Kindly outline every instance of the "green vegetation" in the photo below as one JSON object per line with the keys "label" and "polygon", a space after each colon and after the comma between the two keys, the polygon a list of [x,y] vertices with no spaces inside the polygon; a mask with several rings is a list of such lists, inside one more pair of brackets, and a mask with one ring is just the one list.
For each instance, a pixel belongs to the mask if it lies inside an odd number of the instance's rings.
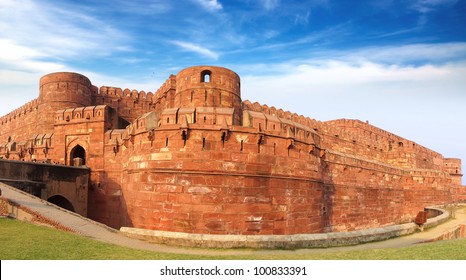
{"label": "green vegetation", "polygon": [[466,239],[438,242],[418,245],[400,249],[385,249],[357,250],[340,252],[324,253],[309,252],[301,253],[294,251],[270,251],[270,253],[260,253],[249,250],[235,250],[233,254],[225,254],[226,250],[209,250],[212,254],[205,255],[163,253],[131,249],[101,242],[74,234],[60,231],[50,228],[8,219],[0,218],[0,259],[4,260],[11,259],[78,259],[105,260],[116,259],[120,260],[149,259],[155,260],[166,259],[174,260],[199,259],[296,259],[303,260],[307,259],[316,260],[323,259],[334,260],[338,259],[353,260],[363,260],[426,259],[466,259]]}

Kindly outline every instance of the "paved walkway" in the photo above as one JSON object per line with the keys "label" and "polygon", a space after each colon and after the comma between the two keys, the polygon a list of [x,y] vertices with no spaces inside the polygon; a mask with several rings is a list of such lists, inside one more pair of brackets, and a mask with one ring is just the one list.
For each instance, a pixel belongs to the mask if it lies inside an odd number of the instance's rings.
{"label": "paved walkway", "polygon": [[246,249],[224,250],[214,250],[187,248],[159,245],[127,237],[122,234],[117,230],[108,227],[104,225],[62,209],[54,205],[4,184],[0,183],[0,188],[2,192],[2,196],[63,225],[73,230],[82,235],[105,242],[132,248],[153,251],[168,253],[210,255],[214,256],[223,255],[241,255],[282,254],[292,254],[301,253],[305,254],[354,250],[365,249],[390,248],[397,248],[404,247],[432,240],[460,224],[466,224],[466,208],[459,209],[456,213],[456,217],[436,227],[423,232],[379,242],[374,242],[353,246],[316,249],[280,250],[250,250]]}

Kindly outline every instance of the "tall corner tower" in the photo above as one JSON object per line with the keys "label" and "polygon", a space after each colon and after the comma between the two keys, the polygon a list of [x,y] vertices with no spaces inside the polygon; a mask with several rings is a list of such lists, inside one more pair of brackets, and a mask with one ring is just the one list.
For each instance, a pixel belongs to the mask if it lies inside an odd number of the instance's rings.
{"label": "tall corner tower", "polygon": [[174,99],[174,106],[181,108],[203,107],[230,108],[234,108],[233,124],[241,124],[242,105],[240,89],[240,77],[234,72],[226,68],[213,66],[195,66],[181,70],[176,76],[176,91]]}
{"label": "tall corner tower", "polygon": [[58,72],[43,76],[40,80],[39,102],[38,106],[37,129],[36,133],[47,133],[53,131],[55,112],[59,110],[76,107],[92,106],[92,85],[89,79],[81,74],[68,72]]}

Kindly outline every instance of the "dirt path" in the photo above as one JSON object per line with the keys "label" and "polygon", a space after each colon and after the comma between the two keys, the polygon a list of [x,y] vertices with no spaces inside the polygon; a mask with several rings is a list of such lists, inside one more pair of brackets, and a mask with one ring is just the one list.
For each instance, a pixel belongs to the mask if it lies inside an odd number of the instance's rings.
{"label": "dirt path", "polygon": [[354,246],[326,248],[320,249],[275,250],[236,249],[232,250],[215,250],[188,248],[160,245],[130,238],[125,236],[118,231],[96,222],[60,208],[33,196],[1,183],[0,187],[2,191],[2,196],[47,218],[57,222],[64,226],[72,229],[82,235],[98,240],[116,245],[138,249],[168,253],[215,256],[222,255],[254,255],[277,254],[306,254],[330,252],[336,252],[367,249],[390,248],[397,248],[409,246],[417,243],[424,242],[434,239],[450,229],[455,227],[460,224],[466,224],[466,208],[459,209],[456,213],[456,217],[436,227],[423,232],[384,241],[368,243]]}

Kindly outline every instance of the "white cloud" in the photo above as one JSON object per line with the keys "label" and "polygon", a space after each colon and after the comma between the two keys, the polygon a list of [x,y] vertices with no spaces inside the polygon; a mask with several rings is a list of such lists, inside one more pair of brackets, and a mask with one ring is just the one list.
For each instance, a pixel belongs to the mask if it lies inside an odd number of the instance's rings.
{"label": "white cloud", "polygon": [[212,59],[216,60],[219,58],[219,54],[206,48],[200,46],[189,42],[177,41],[172,41],[172,43],[180,47],[186,51],[188,51],[193,52]]}
{"label": "white cloud", "polygon": [[368,61],[386,64],[415,64],[419,62],[426,63],[440,64],[446,61],[451,61],[466,60],[466,43],[440,43],[438,44],[415,44],[395,46],[373,47],[366,47],[354,50],[344,51],[326,51],[315,54],[320,58],[326,60],[331,59],[337,59],[354,63],[358,63]]}
{"label": "white cloud", "polygon": [[272,10],[276,8],[280,5],[280,0],[260,0],[261,5],[267,10]]}
{"label": "white cloud", "polygon": [[445,5],[449,5],[454,4],[458,1],[456,0],[416,0],[412,3],[411,8],[421,13],[428,13],[433,11],[440,6]]}
{"label": "white cloud", "polygon": [[[463,91],[466,87],[466,58],[458,61],[457,54],[463,55],[464,45],[444,44],[436,46],[418,45],[417,55],[415,46],[385,48],[378,53],[367,54],[366,50],[354,50],[337,57],[330,55],[316,59],[301,60],[278,64],[246,65],[240,66],[236,70],[242,78],[242,98],[298,113],[322,121],[341,118],[367,120],[379,127],[406,138],[439,152],[448,157],[459,157],[466,161],[466,150],[461,143],[466,143],[466,133],[458,128],[466,126],[466,95]],[[445,62],[438,64],[411,65],[407,64],[389,64],[376,60],[385,60],[387,56],[398,54],[408,59],[411,53],[419,58],[425,58],[434,55],[439,55],[457,62]],[[455,55],[447,54],[454,49]],[[255,73],[269,73],[264,75]]]}
{"label": "white cloud", "polygon": [[295,24],[307,25],[309,23],[310,11],[307,11],[307,12],[303,14],[299,14],[295,15]]}
{"label": "white cloud", "polygon": [[12,65],[16,69],[23,67],[27,71],[53,71],[62,64],[57,62],[69,58],[84,58],[109,55],[110,53],[129,49],[124,43],[128,36],[110,25],[86,12],[79,12],[73,7],[69,7],[54,5],[48,3],[29,0],[22,1],[1,1],[0,6],[0,24],[1,36],[6,39],[1,40],[2,51],[0,55],[0,64]]}
{"label": "white cloud", "polygon": [[205,9],[209,11],[218,11],[223,9],[223,7],[221,3],[220,3],[216,0],[195,0],[195,2],[196,2],[202,6]]}

